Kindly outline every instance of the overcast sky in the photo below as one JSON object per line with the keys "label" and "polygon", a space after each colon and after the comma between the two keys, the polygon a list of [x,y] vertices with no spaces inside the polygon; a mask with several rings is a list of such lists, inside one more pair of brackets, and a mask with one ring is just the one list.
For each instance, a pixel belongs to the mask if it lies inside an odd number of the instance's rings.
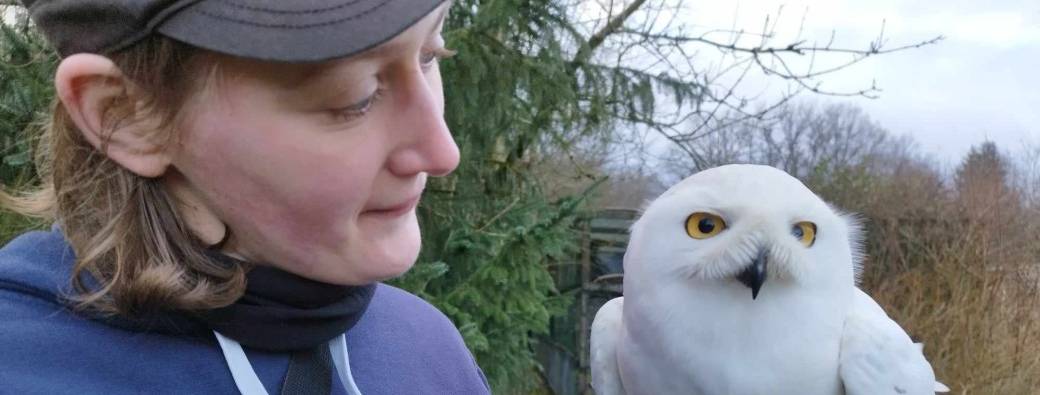
{"label": "overcast sky", "polygon": [[1012,152],[1028,141],[1040,145],[1040,0],[801,0],[797,1],[755,0],[724,1],[688,0],[685,18],[695,25],[728,28],[730,23],[739,30],[760,31],[766,14],[776,15],[778,6],[784,4],[779,33],[794,37],[805,14],[803,39],[826,41],[835,30],[838,46],[863,48],[876,37],[885,21],[885,36],[891,46],[922,41],[941,34],[947,38],[937,45],[877,57],[826,78],[824,87],[835,89],[854,89],[868,87],[873,79],[882,90],[877,100],[861,99],[852,100],[893,133],[913,135],[923,148],[945,163],[955,162],[973,145],[989,138]]}

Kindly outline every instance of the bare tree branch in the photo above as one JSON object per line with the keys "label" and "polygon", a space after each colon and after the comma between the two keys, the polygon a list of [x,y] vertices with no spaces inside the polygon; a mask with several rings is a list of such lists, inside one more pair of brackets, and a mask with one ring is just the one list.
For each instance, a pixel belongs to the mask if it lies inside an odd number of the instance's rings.
{"label": "bare tree branch", "polygon": [[624,9],[619,15],[608,20],[605,26],[590,37],[586,44],[580,48],[574,58],[574,63],[585,63],[590,59],[593,53],[598,47],[604,43],[608,36],[615,33],[621,29],[626,20],[646,2],[646,0],[635,0],[627,6]]}
{"label": "bare tree branch", "polygon": [[[872,42],[868,49],[836,48],[829,43],[825,46],[806,46],[803,40],[780,47],[757,46],[753,47],[739,46],[734,43],[725,43],[705,38],[706,35],[696,36],[679,36],[667,34],[641,32],[625,29],[617,31],[621,33],[634,34],[644,38],[667,41],[678,44],[694,42],[705,44],[725,50],[753,54],[770,54],[791,53],[799,55],[814,52],[845,53],[859,55],[877,55],[917,48],[941,42],[945,37],[940,35],[927,40],[916,43],[888,49],[883,49],[877,41]],[[746,35],[751,33],[741,32],[737,33]]]}
{"label": "bare tree branch", "polygon": [[[669,141],[695,165],[712,162],[712,154],[700,151],[705,139],[718,131],[746,124],[777,122],[768,115],[804,92],[821,95],[876,98],[881,91],[872,80],[864,88],[845,91],[824,89],[822,78],[850,67],[870,57],[918,48],[938,43],[945,38],[939,36],[906,45],[888,46],[884,21],[877,37],[862,48],[843,47],[835,44],[836,33],[833,29],[827,40],[819,44],[802,38],[805,27],[805,14],[801,18],[797,36],[787,43],[775,44],[782,7],[778,7],[776,14],[765,19],[759,32],[698,26],[699,33],[690,33],[691,24],[679,23],[676,16],[683,14],[663,0],[636,0],[626,3],[611,1],[603,4],[603,13],[595,23],[599,26],[578,49],[572,65],[586,72],[600,68],[622,73],[630,81],[651,81],[657,85],[653,93],[663,104],[648,102],[633,88],[606,87],[617,90],[619,95],[607,103],[618,112],[612,115],[620,122],[655,133]],[[750,92],[743,86],[754,70],[785,83],[787,91],[765,88],[759,93]],[[674,101],[668,101],[669,93],[677,85],[685,88]],[[695,92],[694,100],[683,100],[684,92]],[[718,54],[702,53],[701,49],[713,49]],[[724,39],[715,38],[723,34],[729,35]],[[749,38],[755,41],[745,44]]]}

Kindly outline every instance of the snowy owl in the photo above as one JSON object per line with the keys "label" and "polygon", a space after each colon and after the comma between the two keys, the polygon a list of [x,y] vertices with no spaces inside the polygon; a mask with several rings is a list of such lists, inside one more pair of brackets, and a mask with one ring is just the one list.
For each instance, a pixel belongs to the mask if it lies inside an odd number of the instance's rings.
{"label": "snowy owl", "polygon": [[652,202],[632,228],[630,243],[624,259],[624,296],[611,300],[599,310],[592,325],[591,344],[592,385],[598,395],[673,394],[724,395],[766,394],[833,395],[926,395],[949,390],[935,380],[934,373],[922,350],[871,298],[855,286],[860,257],[859,226],[851,217],[836,212],[794,177],[772,167],[751,165],[730,165],[702,171],[678,183]]}

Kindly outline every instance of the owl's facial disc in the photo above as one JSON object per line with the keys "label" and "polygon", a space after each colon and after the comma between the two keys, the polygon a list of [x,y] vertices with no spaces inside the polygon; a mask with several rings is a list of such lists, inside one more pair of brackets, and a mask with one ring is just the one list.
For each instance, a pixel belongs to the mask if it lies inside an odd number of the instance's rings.
{"label": "owl's facial disc", "polygon": [[737,275],[736,279],[751,289],[753,300],[756,299],[762,286],[767,278],[767,272],[768,256],[766,248],[760,248],[758,254],[753,260],[741,273]]}

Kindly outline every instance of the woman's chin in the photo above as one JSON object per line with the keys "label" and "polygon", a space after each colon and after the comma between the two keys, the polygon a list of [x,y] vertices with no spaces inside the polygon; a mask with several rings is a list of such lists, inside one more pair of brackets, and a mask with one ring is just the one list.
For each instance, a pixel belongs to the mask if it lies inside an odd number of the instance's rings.
{"label": "woman's chin", "polygon": [[421,242],[418,225],[414,224],[410,229],[404,229],[391,237],[379,240],[370,240],[363,262],[359,262],[356,267],[360,277],[368,282],[382,281],[401,276],[413,267],[420,252]]}
{"label": "woman's chin", "polygon": [[405,221],[387,232],[387,229],[359,227],[347,236],[347,242],[334,243],[317,248],[325,252],[312,255],[311,262],[320,262],[308,268],[304,276],[315,280],[337,285],[361,285],[395,278],[407,272],[415,263],[420,251],[421,239],[418,224],[413,215],[411,221],[401,218]]}

